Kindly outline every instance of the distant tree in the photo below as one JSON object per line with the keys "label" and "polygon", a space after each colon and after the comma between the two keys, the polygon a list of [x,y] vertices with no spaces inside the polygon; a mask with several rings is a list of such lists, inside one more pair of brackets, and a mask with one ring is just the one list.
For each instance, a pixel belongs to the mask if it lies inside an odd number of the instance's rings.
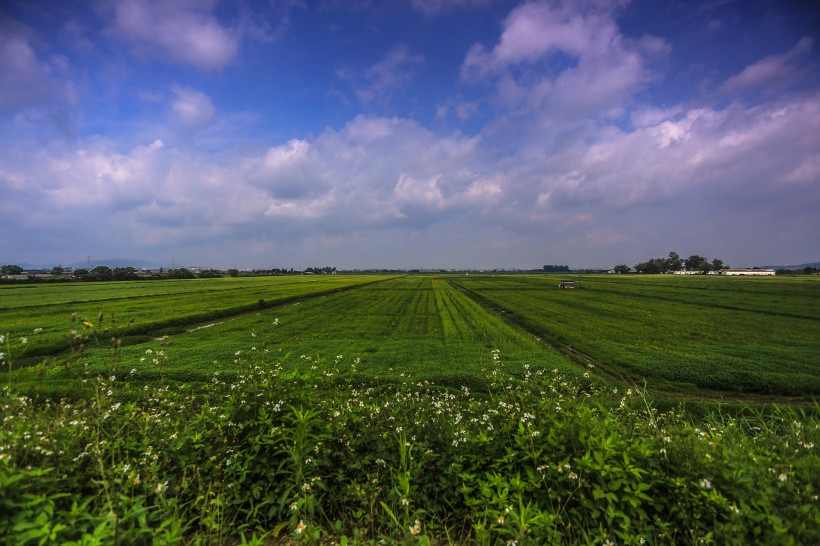
{"label": "distant tree", "polygon": [[86,269],[82,268],[78,268],[73,270],[73,273],[74,277],[83,280],[89,275],[89,271]]}
{"label": "distant tree", "polygon": [[615,273],[622,274],[628,273],[632,270],[631,269],[628,265],[624,264],[619,264],[614,267],[614,269]]}
{"label": "distant tree", "polygon": [[179,268],[177,269],[172,269],[167,272],[167,278],[172,279],[192,279],[196,277],[193,272],[186,268]]}
{"label": "distant tree", "polygon": [[57,276],[59,276],[63,274],[65,270],[62,266],[56,266],[51,269],[51,274]]}
{"label": "distant tree", "polygon": [[722,260],[715,258],[712,262],[712,269],[716,271],[722,269],[726,268]]}
{"label": "distant tree", "polygon": [[673,252],[669,252],[668,257],[666,261],[667,269],[669,271],[680,271],[683,266],[683,261],[677,253],[672,251]]}
{"label": "distant tree", "polygon": [[550,273],[569,272],[569,267],[565,265],[544,265],[542,269],[545,272]]}
{"label": "distant tree", "polygon": [[635,265],[635,269],[638,273],[649,274],[659,274],[665,272],[667,265],[665,259],[659,258],[654,258],[644,262],[642,262]]}
{"label": "distant tree", "polygon": [[0,274],[7,275],[18,275],[23,273],[23,268],[17,265],[4,265],[0,267]]}
{"label": "distant tree", "polygon": [[97,266],[91,270],[88,276],[88,280],[107,281],[113,280],[113,272],[111,268],[107,266]]}
{"label": "distant tree", "polygon": [[803,273],[809,275],[814,274],[812,273],[817,273],[817,267],[807,266],[803,268]]}
{"label": "distant tree", "polygon": [[228,273],[230,277],[238,277],[239,273],[238,269],[234,268],[230,268],[232,269],[228,269]]}
{"label": "distant tree", "polygon": [[114,268],[112,272],[113,280],[120,281],[130,280],[134,280],[138,279],[137,270],[133,267],[117,267],[119,268]]}
{"label": "distant tree", "polygon": [[200,272],[196,275],[200,278],[220,278],[223,276],[222,272],[214,269],[205,269]]}
{"label": "distant tree", "polygon": [[708,265],[708,260],[704,257],[696,255],[693,255],[685,260],[685,266],[688,271],[695,271],[702,270],[703,263],[704,264]]}

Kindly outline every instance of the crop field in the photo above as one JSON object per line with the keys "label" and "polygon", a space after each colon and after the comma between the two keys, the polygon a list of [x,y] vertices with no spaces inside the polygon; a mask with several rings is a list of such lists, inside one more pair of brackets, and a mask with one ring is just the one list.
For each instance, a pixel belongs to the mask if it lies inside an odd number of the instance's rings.
{"label": "crop field", "polygon": [[[161,377],[182,381],[208,381],[214,372],[232,374],[237,354],[254,353],[260,358],[271,351],[279,358],[289,353],[289,363],[323,360],[352,367],[364,378],[381,382],[396,382],[408,378],[431,381],[456,387],[462,386],[481,387],[482,368],[501,363],[510,370],[521,374],[525,365],[540,368],[558,368],[567,373],[580,375],[578,368],[557,352],[539,343],[529,334],[486,311],[449,283],[426,277],[406,276],[363,285],[351,290],[311,297],[267,309],[257,309],[232,317],[193,324],[188,329],[177,327],[156,329],[155,336],[130,336],[132,342],[113,353],[108,335],[92,335],[90,328],[86,334],[83,361],[94,371],[128,372],[136,366],[132,379],[152,380]],[[66,368],[52,365],[46,373],[33,369],[18,371],[20,381],[39,375],[39,382],[62,387],[60,394],[70,393],[74,386],[66,382]],[[186,294],[173,294],[174,298],[187,299],[189,312],[198,317],[202,312],[202,299],[197,291]],[[156,355],[146,359],[145,351],[162,351],[162,358],[155,364]],[[216,293],[213,305],[225,307]],[[64,322],[71,309],[65,308],[63,314]],[[156,339],[166,332],[170,333],[167,339]],[[272,290],[269,283],[264,283],[269,294]],[[286,286],[290,297],[296,292]],[[329,286],[320,283],[323,293]]]}
{"label": "crop field", "polygon": [[207,320],[288,301],[313,294],[330,292],[377,280],[383,277],[362,276],[300,276],[146,281],[107,283],[29,285],[0,285],[0,329],[14,338],[26,336],[33,339],[32,332],[37,329],[36,348],[64,347],[67,336],[72,329],[82,331],[82,321],[89,321],[97,330],[116,335],[148,332],[165,327]]}
{"label": "crop field", "polygon": [[[820,285],[815,279],[766,279],[654,276],[583,276],[576,290],[559,290],[554,276],[445,277],[413,276],[276,277],[0,287],[0,324],[11,340],[27,337],[30,343],[13,349],[22,368],[40,361],[43,355],[83,344],[85,364],[99,370],[146,361],[144,351],[158,348],[158,341],[164,334],[162,366],[137,366],[137,372],[147,380],[161,376],[182,381],[207,380],[214,371],[229,372],[237,351],[274,351],[278,356],[289,354],[290,361],[343,359],[363,377],[388,382],[408,377],[454,385],[476,385],[480,370],[493,362],[492,351],[509,367],[520,372],[525,364],[640,384],[669,393],[702,394],[713,392],[812,398],[820,392]],[[72,389],[57,365],[40,371],[39,381]],[[36,372],[21,370],[19,379],[24,382]],[[70,330],[85,340],[70,339]],[[113,352],[112,341],[123,345]]]}
{"label": "crop field", "polygon": [[[234,544],[465,545],[820,544],[820,421],[817,404],[818,348],[817,281],[583,276],[577,290],[558,290],[556,276],[340,276],[4,287],[0,292],[0,542],[10,544]],[[733,390],[796,404],[739,406],[658,404],[657,389],[700,396]]]}
{"label": "crop field", "polygon": [[454,281],[486,306],[502,313],[507,319],[556,346],[563,347],[582,363],[589,361],[611,375],[638,381],[647,380],[649,385],[669,390],[705,389],[767,394],[816,396],[820,391],[820,283],[815,279],[782,279],[649,276],[583,276],[576,290],[559,290],[557,277],[519,276],[490,278],[460,278]]}

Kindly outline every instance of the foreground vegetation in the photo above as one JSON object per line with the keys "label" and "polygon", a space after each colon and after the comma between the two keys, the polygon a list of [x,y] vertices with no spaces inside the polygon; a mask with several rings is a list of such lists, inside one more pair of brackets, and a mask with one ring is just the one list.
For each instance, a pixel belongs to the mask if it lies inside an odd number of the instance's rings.
{"label": "foreground vegetation", "polygon": [[[389,386],[369,384],[353,371],[356,361],[342,357],[326,361],[303,358],[279,361],[263,346],[235,357],[235,380],[225,381],[217,372],[208,385],[145,384],[137,394],[131,384],[141,373],[136,362],[132,373],[81,376],[94,394],[86,399],[56,401],[19,395],[6,386],[0,394],[0,538],[13,544],[222,543],[284,539],[315,543],[332,540],[338,543],[613,544],[742,543],[807,544],[820,542],[817,410],[809,414],[797,410],[749,411],[733,416],[715,414],[696,422],[680,411],[657,412],[643,391],[608,386],[587,378],[574,379],[547,368],[527,368],[523,377],[508,372],[501,352],[491,350],[482,391],[446,389],[422,380]],[[151,354],[168,349],[158,344]]]}

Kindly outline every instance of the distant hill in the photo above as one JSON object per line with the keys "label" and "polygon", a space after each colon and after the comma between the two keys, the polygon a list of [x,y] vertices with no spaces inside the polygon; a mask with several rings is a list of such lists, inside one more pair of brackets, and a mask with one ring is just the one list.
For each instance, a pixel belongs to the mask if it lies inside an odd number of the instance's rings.
{"label": "distant hill", "polygon": [[806,263],[791,265],[773,265],[763,266],[764,268],[777,269],[803,269],[807,267],[811,267],[820,269],[820,261],[815,261],[817,262]]}

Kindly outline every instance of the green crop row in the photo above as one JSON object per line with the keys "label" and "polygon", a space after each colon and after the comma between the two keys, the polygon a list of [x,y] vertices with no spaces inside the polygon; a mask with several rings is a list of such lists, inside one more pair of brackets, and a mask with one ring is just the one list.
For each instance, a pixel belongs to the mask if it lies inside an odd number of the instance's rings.
{"label": "green crop row", "polygon": [[584,287],[602,291],[614,291],[618,294],[629,294],[634,297],[640,297],[713,307],[767,314],[779,314],[800,318],[820,319],[820,285],[814,277],[793,278],[783,277],[734,277],[730,278],[715,276],[665,276],[599,276],[586,278],[583,282]]}
{"label": "green crop row", "polygon": [[87,329],[109,336],[151,332],[172,326],[186,326],[196,322],[262,308],[296,299],[347,288],[386,278],[375,276],[339,276],[314,277],[272,277],[175,280],[136,282],[17,286],[0,286],[0,332],[16,339],[30,338],[36,329],[39,352],[52,352],[66,347],[70,341],[67,337],[73,329],[76,335]]}
{"label": "green crop row", "polygon": [[[673,390],[702,389],[762,394],[816,396],[820,390],[820,320],[811,315],[820,295],[820,282],[792,282],[737,279],[663,278],[647,280],[642,277],[583,277],[575,290],[558,290],[556,277],[530,277],[466,278],[454,281],[486,307],[502,312],[511,321],[576,356],[581,355],[611,374]],[[776,313],[769,308],[774,300],[779,301]]]}
{"label": "green crop row", "polygon": [[[364,285],[351,289],[209,322],[189,331],[181,330],[165,338],[129,336],[130,342],[121,346],[90,329],[83,331],[74,346],[84,345],[82,357],[86,369],[98,373],[124,374],[134,370],[147,382],[162,378],[179,381],[208,381],[214,371],[231,374],[236,358],[250,345],[255,351],[280,357],[288,350],[300,362],[321,355],[332,358],[352,371],[365,383],[393,383],[408,379],[425,380],[454,387],[483,388],[482,375],[492,363],[491,351],[504,358],[509,368],[523,374],[526,366],[536,369],[559,369],[565,373],[580,375],[581,371],[557,352],[533,339],[531,335],[487,312],[452,285],[425,277],[406,276]],[[70,378],[75,369],[66,364],[78,357],[75,352],[48,364],[32,365],[14,372],[14,380],[18,385],[29,384],[57,396],[75,396],[79,385]],[[31,345],[39,343],[38,336],[31,336]]]}

